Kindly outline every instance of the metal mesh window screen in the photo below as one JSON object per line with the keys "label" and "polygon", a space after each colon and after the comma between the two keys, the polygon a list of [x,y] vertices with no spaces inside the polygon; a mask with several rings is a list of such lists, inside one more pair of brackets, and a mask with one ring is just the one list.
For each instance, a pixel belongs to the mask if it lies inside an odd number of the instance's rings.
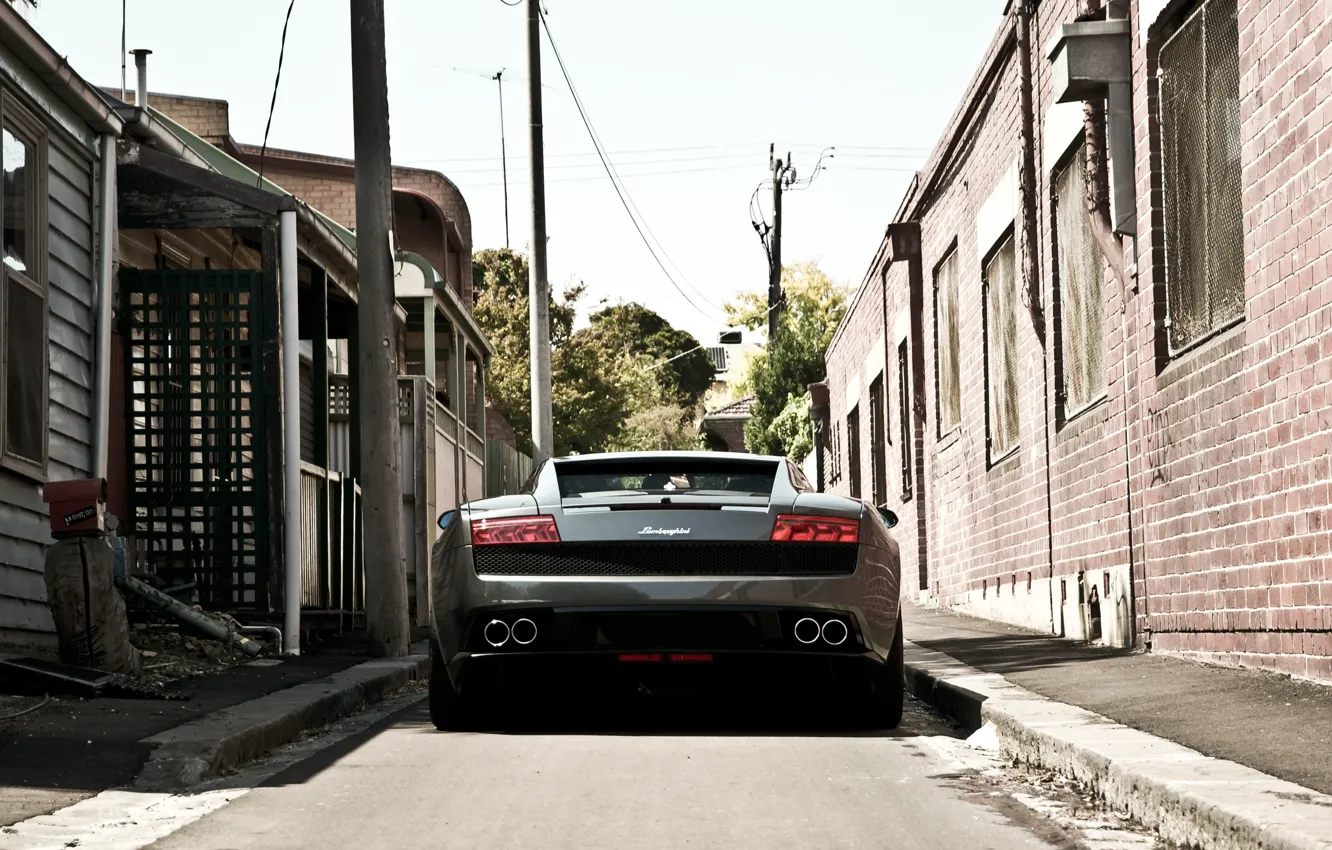
{"label": "metal mesh window screen", "polygon": [[883,387],[883,376],[881,372],[873,382],[870,389],[871,443],[871,452],[873,468],[873,500],[876,505],[883,505],[887,499],[887,477],[886,450],[888,446],[887,420]]}
{"label": "metal mesh window screen", "polygon": [[1207,0],[1161,48],[1159,63],[1167,270],[1168,331],[1171,351],[1180,351],[1244,315],[1244,269],[1241,191],[1237,0]]}
{"label": "metal mesh window screen", "polygon": [[950,431],[961,422],[961,391],[959,375],[960,323],[958,304],[958,255],[955,249],[937,268],[935,276],[936,306],[936,328],[938,409],[939,429],[941,435]]}
{"label": "metal mesh window screen", "polygon": [[1106,355],[1102,324],[1103,311],[1102,294],[1103,268],[1100,251],[1095,243],[1087,210],[1083,163],[1084,157],[1081,150],[1055,177],[1055,218],[1060,320],[1060,387],[1065,414],[1076,413],[1102,397],[1106,391]]}
{"label": "metal mesh window screen", "polygon": [[912,491],[912,476],[911,472],[912,456],[911,442],[912,434],[910,411],[911,411],[910,374],[908,355],[908,343],[904,340],[898,347],[897,362],[899,397],[899,414],[901,453],[901,472],[903,487],[903,498],[908,498]]}
{"label": "metal mesh window screen", "polygon": [[850,496],[858,500],[861,496],[860,461],[860,414],[858,406],[849,413],[847,424],[847,441],[849,484]]}
{"label": "metal mesh window screen", "polygon": [[988,441],[991,458],[1000,457],[1016,446],[1018,441],[1018,390],[1016,334],[1017,326],[1017,289],[1014,241],[1010,235],[992,257],[985,268],[986,312],[985,330],[988,407]]}

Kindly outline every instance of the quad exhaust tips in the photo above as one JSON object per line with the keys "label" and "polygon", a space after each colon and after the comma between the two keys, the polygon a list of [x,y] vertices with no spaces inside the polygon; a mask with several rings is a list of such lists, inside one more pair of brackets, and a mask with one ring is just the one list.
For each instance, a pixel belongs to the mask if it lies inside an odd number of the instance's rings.
{"label": "quad exhaust tips", "polygon": [[836,646],[840,645],[846,641],[849,635],[849,631],[845,623],[838,619],[830,619],[823,624],[820,634],[824,642],[832,646]]}
{"label": "quad exhaust tips", "polygon": [[519,646],[528,646],[536,640],[538,633],[538,628],[532,620],[527,618],[521,618],[510,625],[499,619],[492,619],[484,628],[482,634],[487,643],[494,648],[500,648],[510,641]]}
{"label": "quad exhaust tips", "polygon": [[793,635],[798,642],[804,645],[811,645],[821,640],[829,646],[838,646],[846,642],[849,637],[849,628],[843,620],[834,618],[826,621],[821,625],[811,617],[805,617],[796,622],[793,628]]}
{"label": "quad exhaust tips", "polygon": [[538,630],[536,625],[531,619],[523,618],[516,621],[511,628],[511,636],[514,642],[519,645],[526,646],[534,642],[537,636]]}
{"label": "quad exhaust tips", "polygon": [[496,619],[490,621],[485,627],[483,631],[483,635],[486,641],[493,647],[498,648],[504,645],[509,640],[511,633],[509,626],[502,621]]}
{"label": "quad exhaust tips", "polygon": [[793,633],[797,641],[806,645],[812,644],[819,640],[821,634],[821,630],[817,622],[811,618],[806,617],[798,621],[794,626]]}

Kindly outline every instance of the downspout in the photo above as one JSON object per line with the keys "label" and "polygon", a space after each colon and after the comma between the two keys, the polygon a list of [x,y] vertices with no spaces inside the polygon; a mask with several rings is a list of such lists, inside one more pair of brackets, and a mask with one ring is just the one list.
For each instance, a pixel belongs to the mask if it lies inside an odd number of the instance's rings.
{"label": "downspout", "polygon": [[[1125,261],[1121,255],[1118,278],[1121,285],[1121,334],[1126,352],[1121,359],[1124,400],[1125,490],[1130,578],[1130,621],[1137,624],[1137,595],[1133,590],[1140,564],[1142,572],[1144,642],[1147,649],[1151,649],[1151,631],[1148,613],[1147,565],[1144,546],[1143,558],[1139,559],[1134,546],[1136,524],[1134,520],[1133,475],[1129,409],[1129,379],[1128,352],[1131,347],[1128,322],[1129,304],[1137,293],[1136,160],[1131,83],[1110,83],[1108,95],[1109,115],[1108,143],[1111,162],[1128,164],[1124,167],[1116,166],[1113,184],[1115,207],[1113,213],[1115,233],[1128,235],[1132,242],[1134,272],[1124,268]],[[1106,10],[1108,20],[1128,20],[1130,12],[1129,0],[1110,0]],[[1139,390],[1136,411],[1141,422],[1141,394]],[[1145,536],[1146,526],[1144,522],[1140,534]]]}
{"label": "downspout", "polygon": [[1015,3],[1016,33],[1021,75],[1020,92],[1022,118],[1021,123],[1021,144],[1022,158],[1020,175],[1022,200],[1024,298],[1040,348],[1043,384],[1044,451],[1048,588],[1049,602],[1049,634],[1057,635],[1055,611],[1055,565],[1053,521],[1052,450],[1050,403],[1050,367],[1047,344],[1046,319],[1043,307],[1043,284],[1039,265],[1038,184],[1036,158],[1032,34],[1032,6],[1025,0]]}
{"label": "downspout", "polygon": [[[1086,143],[1085,180],[1088,213],[1094,238],[1121,289],[1121,332],[1124,348],[1121,364],[1124,398],[1125,499],[1128,530],[1128,552],[1131,589],[1136,580],[1139,562],[1134,542],[1136,525],[1134,519],[1128,353],[1132,346],[1129,335],[1128,316],[1130,299],[1136,294],[1136,283],[1126,267],[1126,256],[1118,234],[1132,238],[1136,259],[1136,155],[1134,149],[1131,82],[1110,82],[1107,89],[1110,119],[1107,131],[1107,106],[1099,101],[1084,101],[1084,131]],[[1130,4],[1125,0],[1112,0],[1103,7],[1101,0],[1083,0],[1083,17],[1092,17],[1105,9],[1107,20],[1128,20]],[[1128,165],[1116,168],[1113,186],[1114,212],[1110,210],[1111,183],[1106,160],[1102,153],[1107,149],[1113,160]],[[1145,556],[1141,561],[1142,571],[1143,617],[1147,620],[1148,597]],[[1130,617],[1136,625],[1136,592],[1130,591]],[[1135,410],[1141,419],[1141,396],[1140,392]],[[1150,627],[1146,626],[1146,645],[1150,648]]]}
{"label": "downspout", "polygon": [[113,319],[116,243],[118,239],[117,166],[116,136],[104,133],[100,140],[100,180],[101,192],[98,225],[98,288],[96,310],[96,338],[93,433],[92,477],[106,480],[109,464],[109,429],[111,346],[111,327]]}
{"label": "downspout", "polygon": [[300,617],[302,597],[302,542],[301,535],[300,380],[297,248],[297,216],[295,210],[279,211],[279,270],[283,388],[284,402],[283,406],[285,518],[284,527],[284,595],[283,654],[295,656],[300,654]]}

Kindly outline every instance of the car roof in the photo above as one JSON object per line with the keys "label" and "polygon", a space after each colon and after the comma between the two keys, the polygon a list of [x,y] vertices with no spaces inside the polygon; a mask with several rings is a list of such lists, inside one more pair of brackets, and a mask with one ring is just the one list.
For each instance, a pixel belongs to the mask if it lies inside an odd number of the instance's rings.
{"label": "car roof", "polygon": [[699,459],[740,460],[772,462],[780,462],[788,460],[780,456],[757,455],[744,453],[714,452],[707,451],[635,451],[629,452],[602,453],[570,456],[552,459],[556,464],[617,459],[678,459],[682,460]]}

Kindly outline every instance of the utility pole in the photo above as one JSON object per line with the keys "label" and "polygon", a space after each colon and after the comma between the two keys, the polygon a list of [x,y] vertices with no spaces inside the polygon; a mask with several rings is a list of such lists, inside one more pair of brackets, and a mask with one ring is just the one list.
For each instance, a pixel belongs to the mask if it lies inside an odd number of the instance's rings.
{"label": "utility pole", "polygon": [[782,221],[782,195],[786,182],[795,174],[790,164],[791,156],[789,151],[785,163],[780,159],[773,158],[774,146],[770,146],[770,163],[773,175],[773,195],[774,215],[769,252],[770,262],[770,272],[768,302],[768,331],[769,351],[776,335],[784,296],[781,283],[782,264],[781,257]]}
{"label": "utility pole", "polygon": [[359,362],[360,426],[365,438],[360,448],[365,566],[366,622],[369,654],[376,656],[406,656],[409,646],[409,631],[400,474],[400,432],[398,406],[396,324],[393,280],[392,179],[386,63],[384,0],[351,0],[351,55],[352,59],[357,240]]}
{"label": "utility pole", "polygon": [[503,90],[502,75],[505,69],[501,69],[493,76],[498,85],[499,93],[499,112],[501,128],[501,149],[504,195],[505,225],[505,240],[506,249],[510,249],[509,204],[509,197],[507,179],[507,163],[504,114],[503,103]]}
{"label": "utility pole", "polygon": [[531,416],[534,463],[539,463],[552,457],[553,451],[552,393],[550,355],[549,296],[546,262],[546,238],[541,78],[540,65],[540,0],[527,0],[527,42],[529,69],[530,149],[532,212],[532,238],[529,289],[531,380]]}

